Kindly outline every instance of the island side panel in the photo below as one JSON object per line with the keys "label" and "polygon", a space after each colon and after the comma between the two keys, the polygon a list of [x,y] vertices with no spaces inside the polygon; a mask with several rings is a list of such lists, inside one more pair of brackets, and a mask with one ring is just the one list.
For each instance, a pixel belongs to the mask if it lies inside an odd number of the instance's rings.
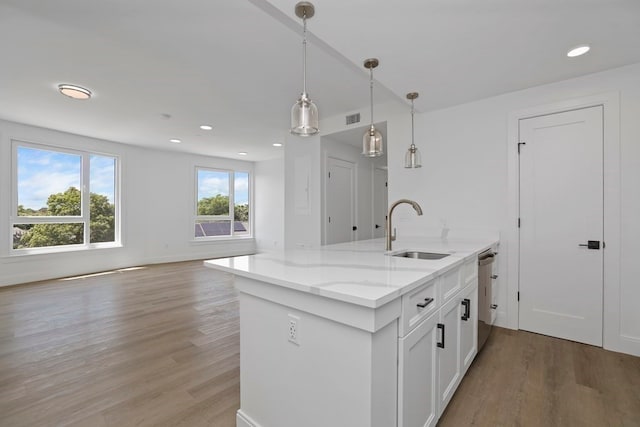
{"label": "island side panel", "polygon": [[[395,426],[397,421],[398,365],[398,339],[399,319],[373,334],[372,351],[372,419],[371,427],[384,427]],[[393,402],[389,402],[390,397],[394,399]]]}
{"label": "island side panel", "polygon": [[[336,426],[363,427],[392,425],[385,419],[394,420],[396,415],[397,341],[397,319],[375,333],[363,330],[281,304],[240,292],[241,350],[241,407],[238,417],[244,424],[248,418],[259,426],[297,427],[302,425],[312,427]],[[289,314],[297,317],[298,344],[290,342],[288,332]]]}

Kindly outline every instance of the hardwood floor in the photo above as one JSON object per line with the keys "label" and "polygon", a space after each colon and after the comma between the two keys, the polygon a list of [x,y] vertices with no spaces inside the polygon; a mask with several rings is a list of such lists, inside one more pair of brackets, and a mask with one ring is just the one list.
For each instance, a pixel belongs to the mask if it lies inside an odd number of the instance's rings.
{"label": "hardwood floor", "polygon": [[55,280],[0,289],[0,426],[34,426],[235,426],[235,413],[239,406],[239,330],[237,297],[229,275],[203,268],[201,260],[122,270],[68,280]]}
{"label": "hardwood floor", "polygon": [[[127,269],[78,278],[55,280],[0,289],[0,426],[186,426],[235,426],[235,412],[239,406],[239,330],[237,297],[229,275],[203,268],[201,260]],[[640,426],[640,358],[609,352],[598,348],[525,332],[494,328],[492,336],[471,367],[439,423],[439,427],[484,426]]]}
{"label": "hardwood floor", "polygon": [[440,420],[438,427],[481,426],[532,426],[605,427],[640,426],[640,358],[604,350],[600,348],[522,331],[495,328],[485,347],[476,358]]}

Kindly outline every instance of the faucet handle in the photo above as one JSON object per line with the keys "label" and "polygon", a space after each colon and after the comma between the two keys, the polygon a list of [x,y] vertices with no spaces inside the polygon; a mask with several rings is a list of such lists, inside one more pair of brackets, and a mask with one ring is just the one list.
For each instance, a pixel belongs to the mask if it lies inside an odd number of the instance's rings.
{"label": "faucet handle", "polygon": [[391,235],[391,241],[395,241],[396,239],[396,226],[395,228],[394,226],[393,231]]}

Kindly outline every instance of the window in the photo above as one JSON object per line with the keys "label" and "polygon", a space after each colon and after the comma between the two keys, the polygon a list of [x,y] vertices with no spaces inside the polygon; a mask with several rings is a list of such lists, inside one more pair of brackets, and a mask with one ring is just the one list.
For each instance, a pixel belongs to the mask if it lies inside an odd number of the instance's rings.
{"label": "window", "polygon": [[196,167],[196,191],[197,197],[195,209],[194,238],[201,239],[215,237],[247,237],[251,235],[250,222],[250,196],[249,173],[210,169]]}
{"label": "window", "polygon": [[14,253],[38,253],[73,249],[112,246],[119,242],[116,205],[117,173],[117,159],[113,156],[43,146],[14,141],[14,192],[11,219],[12,247]]}

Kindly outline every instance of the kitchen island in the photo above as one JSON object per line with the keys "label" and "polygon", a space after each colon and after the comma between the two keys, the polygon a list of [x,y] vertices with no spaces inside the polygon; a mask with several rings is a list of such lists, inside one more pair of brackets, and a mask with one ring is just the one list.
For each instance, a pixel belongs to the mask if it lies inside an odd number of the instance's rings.
{"label": "kitchen island", "polygon": [[[497,239],[415,239],[396,240],[395,250],[385,254],[383,239],[344,243],[320,248],[267,253],[205,261],[205,266],[234,274],[240,302],[241,380],[241,407],[237,415],[237,426],[422,426],[435,424],[476,353],[477,254],[497,244]],[[392,255],[408,251],[418,251],[446,254],[442,259],[412,259]]]}

